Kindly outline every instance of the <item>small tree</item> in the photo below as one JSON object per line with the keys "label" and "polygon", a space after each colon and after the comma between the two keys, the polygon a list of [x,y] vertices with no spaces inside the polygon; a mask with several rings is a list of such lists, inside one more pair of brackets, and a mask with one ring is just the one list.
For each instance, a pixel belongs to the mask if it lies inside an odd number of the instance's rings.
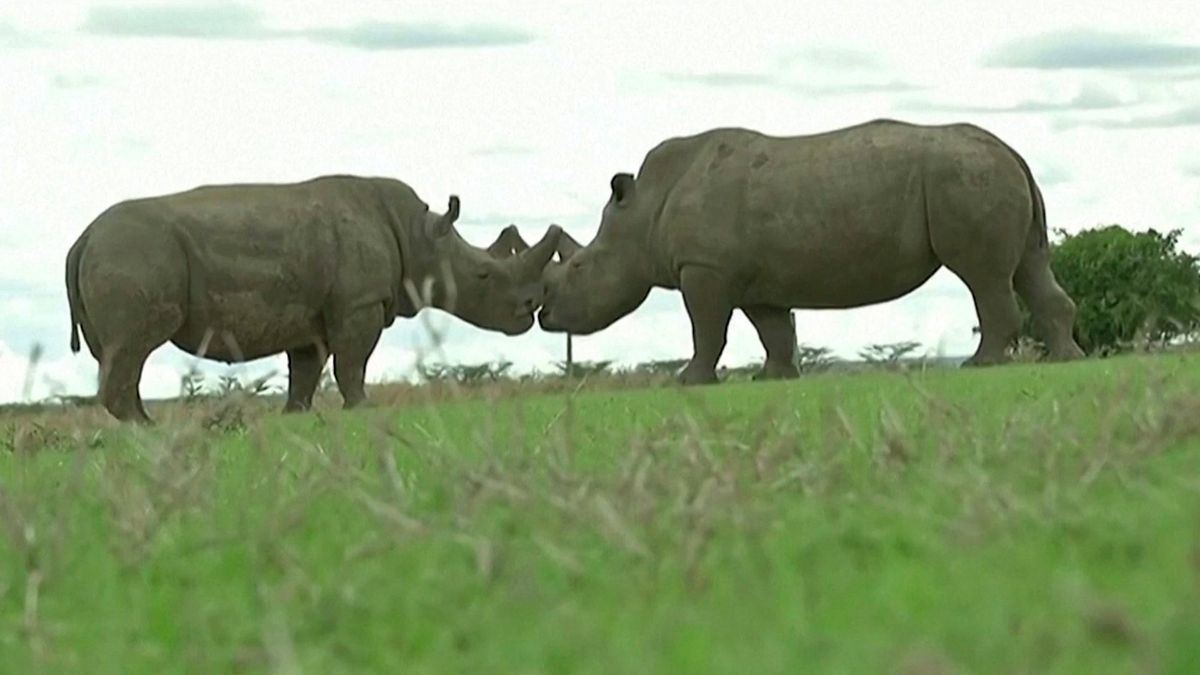
{"label": "small tree", "polygon": [[458,364],[424,363],[417,368],[422,379],[427,382],[452,381],[461,385],[472,385],[487,382],[495,382],[508,377],[508,372],[513,364],[507,361],[499,361],[474,364]]}
{"label": "small tree", "polygon": [[[1115,224],[1071,234],[1058,230],[1061,240],[1052,246],[1052,268],[1057,279],[1077,305],[1075,337],[1085,352],[1103,354],[1125,350],[1141,338],[1161,344],[1195,333],[1200,326],[1200,268],[1197,257],[1176,249],[1181,230],[1173,230],[1164,234],[1152,229],[1135,234]],[[1023,333],[1033,334],[1030,318],[1026,312]]]}
{"label": "small tree", "polygon": [[193,363],[186,372],[180,377],[180,397],[186,400],[191,400],[200,397],[203,393],[205,381],[205,376]]}
{"label": "small tree", "polygon": [[476,364],[460,364],[452,366],[450,370],[452,378],[460,384],[466,385],[487,382],[495,382],[505,378],[513,363],[506,361],[488,362]]}
{"label": "small tree", "polygon": [[419,375],[422,380],[429,383],[443,381],[452,380],[451,367],[446,364],[433,362],[435,363],[422,363],[418,365],[417,370]]}
{"label": "small tree", "polygon": [[796,366],[801,373],[809,373],[822,371],[828,369],[836,360],[831,350],[826,347],[817,347],[799,343],[796,348],[795,357]]}
{"label": "small tree", "polygon": [[656,360],[640,363],[633,367],[633,372],[645,374],[658,375],[675,375],[688,364],[689,359],[668,359],[664,360]]}
{"label": "small tree", "polygon": [[612,360],[600,360],[596,361],[575,361],[571,363],[564,361],[555,362],[555,367],[562,376],[570,378],[592,377],[611,373],[612,364]]}
{"label": "small tree", "polygon": [[860,357],[865,361],[872,364],[879,364],[891,366],[898,364],[900,360],[920,347],[920,343],[915,341],[904,341],[902,342],[870,345],[859,351]]}
{"label": "small tree", "polygon": [[218,382],[218,391],[220,396],[228,396],[242,391],[243,387],[242,383],[237,375],[226,374],[219,376]]}
{"label": "small tree", "polygon": [[257,396],[273,392],[275,388],[268,382],[274,377],[274,373],[243,381],[237,374],[225,374],[220,376],[218,382],[218,395],[224,397],[239,394],[243,394],[251,396]]}

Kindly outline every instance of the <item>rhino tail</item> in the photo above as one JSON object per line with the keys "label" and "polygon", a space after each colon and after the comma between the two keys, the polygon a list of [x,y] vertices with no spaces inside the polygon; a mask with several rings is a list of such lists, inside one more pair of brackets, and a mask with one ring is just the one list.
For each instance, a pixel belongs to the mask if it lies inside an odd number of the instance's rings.
{"label": "rhino tail", "polygon": [[79,275],[80,261],[86,237],[80,237],[69,249],[66,260],[65,281],[71,322],[70,341],[70,348],[73,353],[78,353],[81,349],[80,335],[79,334],[84,312],[80,298],[79,285]]}
{"label": "rhino tail", "polygon": [[1032,201],[1032,209],[1030,225],[1032,230],[1031,235],[1037,238],[1028,242],[1038,249],[1049,249],[1048,227],[1043,196],[1028,164],[1022,155],[1014,148],[995,134],[979,127],[970,125],[975,130],[982,133],[1008,151],[1018,163],[1025,177]]}
{"label": "rhino tail", "polygon": [[990,132],[985,133],[1010,152],[1018,163],[1025,177],[1032,201],[1031,226],[1033,231],[1029,234],[1037,238],[1030,242],[1038,249],[1045,249],[1049,247],[1048,229],[1043,196],[1030,168],[1024,157],[1006,142]]}
{"label": "rhino tail", "polygon": [[1020,154],[1013,150],[1012,151],[1020,164],[1025,175],[1030,192],[1033,206],[1031,226],[1033,230],[1033,234],[1036,238],[1036,246],[1040,249],[1045,249],[1049,247],[1048,229],[1043,196],[1028,164]]}

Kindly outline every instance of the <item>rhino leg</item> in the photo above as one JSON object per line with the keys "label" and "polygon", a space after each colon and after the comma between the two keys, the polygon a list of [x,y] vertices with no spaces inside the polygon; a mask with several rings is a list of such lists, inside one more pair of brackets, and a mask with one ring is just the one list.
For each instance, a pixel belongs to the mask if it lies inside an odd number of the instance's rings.
{"label": "rhino leg", "polygon": [[1020,329],[1021,317],[1013,285],[1013,277],[1023,251],[1008,244],[999,235],[1005,231],[997,227],[990,240],[959,240],[956,247],[943,241],[939,254],[944,264],[965,283],[973,297],[979,322],[980,342],[975,354],[964,362],[965,366],[982,366],[1002,364],[1011,361],[1010,348],[1014,345]]}
{"label": "rhino leg", "polygon": [[347,409],[363,405],[367,399],[365,392],[365,373],[366,365],[378,342],[384,326],[384,311],[382,305],[374,305],[368,308],[362,308],[349,315],[343,324],[337,336],[331,336],[330,344],[334,357],[334,377]]}
{"label": "rhino leg", "polygon": [[743,307],[743,312],[755,328],[765,351],[766,356],[763,369],[754,376],[754,380],[773,379],[785,379],[798,377],[799,373],[794,360],[796,343],[795,332],[789,308],[761,306]]}
{"label": "rhino leg", "polygon": [[132,349],[127,347],[106,345],[100,371],[98,398],[102,405],[118,420],[150,424],[151,420],[148,415],[141,400],[138,388],[145,362],[152,349]]}
{"label": "rhino leg", "polygon": [[323,350],[315,345],[287,351],[289,370],[289,385],[287,402],[284,407],[284,412],[300,412],[309,410],[327,357]]}
{"label": "rhino leg", "polygon": [[734,308],[728,298],[728,281],[712,270],[692,266],[682,270],[680,286],[692,326],[694,353],[688,364],[679,374],[679,382],[684,385],[707,384],[717,382],[716,366],[726,344],[728,325]]}
{"label": "rhino leg", "polygon": [[978,316],[980,329],[980,343],[975,354],[963,364],[969,366],[981,366],[1002,364],[1011,361],[1010,349],[1018,335],[1021,319],[1018,305],[1011,281],[1006,279],[983,281],[977,280],[965,282],[973,296]]}
{"label": "rhino leg", "polygon": [[1043,249],[1028,251],[1019,265],[1014,278],[1015,289],[1028,306],[1039,335],[1047,346],[1050,360],[1061,361],[1077,359],[1086,356],[1073,337],[1073,329],[1077,306],[1057,282],[1050,266],[1048,253]]}
{"label": "rhino leg", "polygon": [[111,302],[107,312],[93,314],[92,320],[101,355],[98,400],[118,420],[148,424],[152,422],[146,411],[139,392],[139,385],[146,360],[153,351],[167,342],[183,323],[183,309],[169,301],[154,302],[145,304],[125,301],[125,298],[149,295],[144,291],[121,287],[115,282],[111,287],[121,292],[113,292],[109,299],[118,299],[122,302]]}

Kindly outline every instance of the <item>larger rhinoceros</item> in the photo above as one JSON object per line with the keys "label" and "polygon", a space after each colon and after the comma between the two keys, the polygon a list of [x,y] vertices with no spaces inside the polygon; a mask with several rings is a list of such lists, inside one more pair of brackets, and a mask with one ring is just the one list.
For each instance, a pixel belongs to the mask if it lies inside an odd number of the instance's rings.
{"label": "larger rhinoceros", "polygon": [[529,248],[510,225],[488,250],[471,246],[456,231],[460,200],[451,195],[446,214],[433,213],[409,185],[395,179],[348,176],[324,176],[298,183],[214,185],[168,195],[119,202],[94,219],[70,249],[66,259],[66,283],[72,323],[71,348],[79,352],[79,328],[100,367],[99,400],[117,419],[149,422],[137,389],[144,363],[151,351],[168,341],[190,353],[225,362],[247,361],[286,351],[290,370],[286,412],[308,409],[325,362],[332,354],[335,378],[346,408],[365,402],[364,370],[381,334],[398,316],[413,317],[422,306],[440,307],[477,326],[515,336],[530,329],[542,294],[541,271],[554,253],[559,229],[552,227],[538,244]]}
{"label": "larger rhinoceros", "polygon": [[761,377],[794,377],[795,334],[788,314],[792,308],[849,308],[893,300],[918,288],[944,265],[963,280],[974,297],[982,339],[968,365],[1002,363],[1021,323],[1014,290],[1025,300],[1053,358],[1070,360],[1083,354],[1071,335],[1076,307],[1050,271],[1043,197],[1023,157],[994,135],[972,124],[920,125],[891,120],[877,120],[828,132],[790,137],[771,136],[741,128],[721,128],[664,141],[647,153],[636,178],[629,173],[615,173],[596,238],[584,248],[565,234],[560,238],[559,262],[549,264],[544,274],[548,290],[538,321],[545,331],[586,334],[598,331],[637,308],[653,286],[681,290],[692,325],[694,355],[679,377],[684,384],[714,382],[732,310],[739,307],[755,327],[767,354]]}

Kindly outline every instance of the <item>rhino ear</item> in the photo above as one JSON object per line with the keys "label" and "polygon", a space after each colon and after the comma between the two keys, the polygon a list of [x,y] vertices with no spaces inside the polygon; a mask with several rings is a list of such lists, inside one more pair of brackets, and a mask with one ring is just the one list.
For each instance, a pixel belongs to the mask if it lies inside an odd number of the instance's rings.
{"label": "rhino ear", "polygon": [[429,224],[429,233],[432,238],[437,239],[446,236],[451,230],[454,223],[458,218],[460,213],[460,201],[459,197],[455,195],[450,195],[447,212],[435,221]]}
{"label": "rhino ear", "polygon": [[623,204],[633,197],[635,186],[635,180],[633,174],[622,172],[614,175],[610,181],[610,185],[612,192],[613,201],[618,204]]}

